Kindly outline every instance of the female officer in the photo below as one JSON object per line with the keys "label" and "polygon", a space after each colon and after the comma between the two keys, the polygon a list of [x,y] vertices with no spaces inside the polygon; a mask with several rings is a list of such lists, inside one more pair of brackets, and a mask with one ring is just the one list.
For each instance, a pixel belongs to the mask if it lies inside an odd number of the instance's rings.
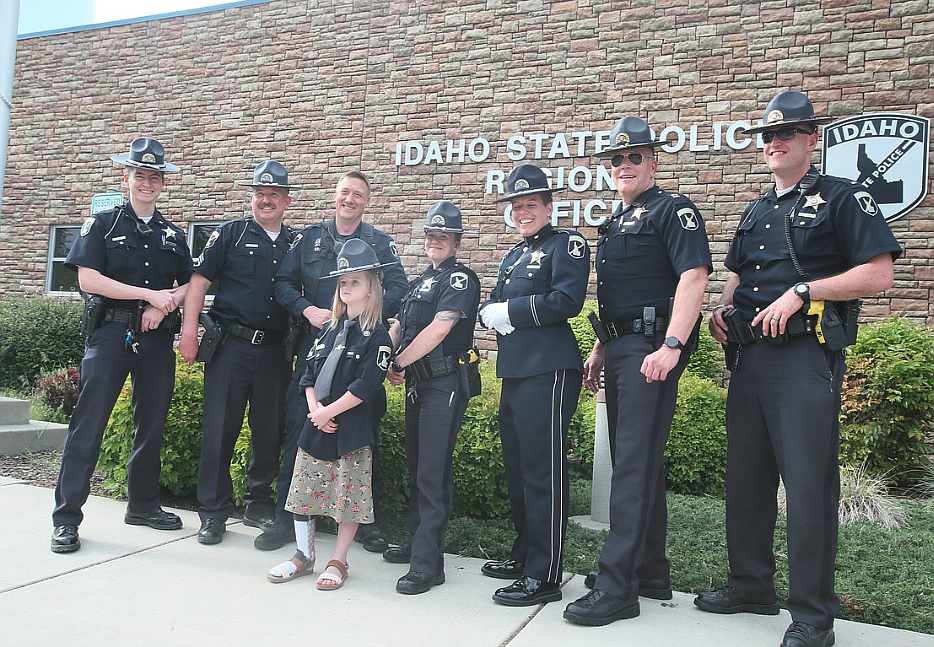
{"label": "female officer", "polygon": [[452,506],[453,484],[453,450],[469,397],[466,370],[475,371],[467,356],[473,345],[473,330],[479,305],[480,283],[476,274],[455,259],[463,233],[461,212],[452,202],[440,201],[428,210],[424,229],[426,233],[425,250],[431,266],[410,284],[410,289],[403,302],[399,320],[391,326],[390,335],[398,351],[388,373],[390,381],[396,385],[406,382],[408,390],[406,401],[406,446],[410,480],[410,514],[408,526],[411,538],[401,546],[387,549],[383,558],[394,563],[410,563],[410,571],[397,582],[396,591],[405,594],[420,594],[445,581],[443,566],[443,542]]}

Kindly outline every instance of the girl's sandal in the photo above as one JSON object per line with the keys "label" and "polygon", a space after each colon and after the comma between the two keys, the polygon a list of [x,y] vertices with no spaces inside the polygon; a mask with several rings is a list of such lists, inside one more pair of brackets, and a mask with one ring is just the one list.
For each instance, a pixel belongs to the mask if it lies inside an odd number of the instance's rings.
{"label": "girl's sandal", "polygon": [[316,588],[320,590],[336,590],[342,587],[348,576],[348,572],[349,566],[335,559],[328,561],[327,567],[334,567],[341,573],[338,575],[325,571],[321,573],[316,583]]}
{"label": "girl's sandal", "polygon": [[287,582],[302,576],[312,574],[314,567],[314,559],[306,562],[296,555],[292,558],[272,568],[267,574],[267,579],[273,583],[280,583]]}

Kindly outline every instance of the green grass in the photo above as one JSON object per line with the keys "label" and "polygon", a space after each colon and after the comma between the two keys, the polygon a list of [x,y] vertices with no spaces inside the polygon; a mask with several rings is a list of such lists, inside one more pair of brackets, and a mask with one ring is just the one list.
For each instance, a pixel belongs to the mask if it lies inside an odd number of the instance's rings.
{"label": "green grass", "polygon": [[[930,634],[934,634],[934,509],[927,501],[904,501],[908,519],[904,527],[889,532],[865,521],[841,527],[837,563],[836,589],[842,604],[840,618]],[[673,589],[694,594],[725,585],[728,577],[728,563],[725,535],[725,505],[722,499],[669,493],[668,551]],[[480,520],[460,518],[451,521],[445,544],[446,552],[479,558],[501,559],[507,557],[514,538],[511,520]],[[585,574],[596,566],[606,533],[585,529],[571,522],[567,536],[564,567],[566,571]],[[780,514],[777,526],[774,548],[777,560],[776,589],[781,603],[787,598],[786,523]],[[572,486],[572,514],[586,514],[579,509],[585,504],[589,508],[589,483],[576,481]],[[381,523],[391,541],[400,542],[405,538],[405,520],[396,518]]]}

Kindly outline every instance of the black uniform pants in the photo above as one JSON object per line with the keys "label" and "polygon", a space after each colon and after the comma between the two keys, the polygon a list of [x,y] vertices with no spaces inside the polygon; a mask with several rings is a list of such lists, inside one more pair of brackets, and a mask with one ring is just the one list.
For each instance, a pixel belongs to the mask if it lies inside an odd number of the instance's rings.
{"label": "black uniform pants", "polygon": [[666,481],[663,457],[677,401],[678,382],[688,362],[689,352],[683,350],[679,362],[664,381],[647,382],[640,369],[646,356],[656,348],[640,334],[622,336],[606,344],[604,364],[609,443],[613,468],[610,499],[610,530],[601,553],[595,587],[623,600],[638,597],[639,580],[670,580],[669,563],[665,554],[667,531]]}
{"label": "black uniform pants", "polygon": [[727,472],[727,539],[731,573],[729,584],[748,593],[772,594],[775,568],[773,541],[777,510],[776,495],[780,477],[786,488],[789,591],[787,607],[794,620],[829,629],[840,606],[834,590],[834,572],[838,533],[839,471],[838,467],[840,394],[845,365],[841,353],[827,353],[813,337],[802,337],[776,348],[764,340],[744,347],[741,368],[731,375],[726,414],[728,441]]}
{"label": "black uniform pants", "polygon": [[406,400],[406,450],[410,481],[410,511],[408,524],[412,550],[410,570],[436,575],[444,572],[443,543],[452,507],[454,482],[453,475],[453,453],[468,401],[456,372],[446,375],[418,381],[415,388],[415,397],[408,396]]}
{"label": "black uniform pants", "polygon": [[104,433],[109,417],[129,374],[133,383],[132,402],[136,432],[128,464],[128,511],[145,512],[160,506],[159,484],[163,430],[173,391],[176,361],[173,349],[174,332],[161,329],[136,335],[138,353],[125,349],[126,323],[110,322],[97,329],[87,342],[85,355],[81,363],[78,400],[69,424],[55,496],[55,507],[52,515],[53,525],[80,524],[83,519],[82,507],[90,494],[90,479],[98,460]]}
{"label": "black uniform pants", "polygon": [[[276,524],[291,525],[293,518],[291,513],[285,511],[286,500],[294,471],[299,439],[305,424],[308,420],[308,405],[304,390],[299,383],[306,367],[306,358],[316,338],[316,334],[303,334],[296,345],[297,360],[286,393],[286,438],[277,479]],[[372,458],[372,479],[374,514],[375,523],[379,521],[379,496],[382,484],[382,477],[377,427],[377,437],[371,446]],[[385,391],[381,390],[377,397],[385,398]],[[384,403],[376,406],[386,407]]]}
{"label": "black uniform pants", "polygon": [[567,434],[571,419],[576,410],[582,383],[581,372],[563,369],[528,377],[503,379],[499,415],[504,465],[512,517],[517,533],[510,558],[525,564],[525,576],[543,581],[556,583],[561,581],[563,570],[563,550],[568,516],[569,482],[566,451]]}
{"label": "black uniform pants", "polygon": [[251,431],[251,455],[247,472],[248,488],[244,501],[249,508],[272,511],[274,504],[271,485],[279,468],[279,446],[285,419],[285,394],[289,378],[289,366],[282,345],[254,345],[238,338],[228,337],[205,368],[202,443],[197,492],[200,505],[199,514],[202,519],[213,518],[226,519],[234,508],[230,466],[236,442],[241,432],[246,405],[249,401],[249,423]]}

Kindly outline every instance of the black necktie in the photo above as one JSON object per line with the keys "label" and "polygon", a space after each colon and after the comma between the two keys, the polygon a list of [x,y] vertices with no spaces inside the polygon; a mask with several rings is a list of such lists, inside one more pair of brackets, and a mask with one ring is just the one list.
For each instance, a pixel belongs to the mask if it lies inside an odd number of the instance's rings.
{"label": "black necktie", "polygon": [[356,323],[356,319],[346,319],[344,323],[343,327],[338,333],[331,351],[325,361],[319,374],[314,387],[315,396],[319,402],[323,402],[330,394],[332,382],[340,359],[343,354],[349,329]]}

